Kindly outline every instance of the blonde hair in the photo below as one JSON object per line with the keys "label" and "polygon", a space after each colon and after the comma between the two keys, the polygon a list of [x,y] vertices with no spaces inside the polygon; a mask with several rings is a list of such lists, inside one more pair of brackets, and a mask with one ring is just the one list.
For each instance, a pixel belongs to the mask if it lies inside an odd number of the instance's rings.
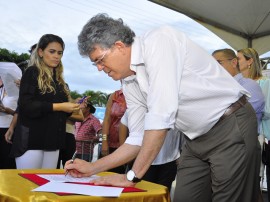
{"label": "blonde hair", "polygon": [[[36,66],[38,69],[38,79],[37,77],[38,82],[38,86],[41,92],[41,94],[50,93],[56,93],[55,87],[53,85],[54,81],[53,76],[53,71],[44,63],[42,58],[39,56],[38,52],[39,48],[43,50],[47,47],[49,43],[56,42],[60,43],[64,51],[64,44],[63,40],[59,37],[55,35],[49,34],[47,34],[42,36],[37,46],[33,51],[31,55],[30,62],[29,66]],[[64,92],[68,95],[69,95],[69,91],[63,77],[63,66],[61,60],[59,64],[56,68],[52,69],[55,70],[55,76],[56,80],[63,88]]]}
{"label": "blonde hair", "polygon": [[253,63],[250,66],[249,74],[248,77],[254,80],[255,78],[255,80],[261,77],[262,77],[262,72],[261,63],[259,57],[259,56],[256,50],[252,48],[247,48],[236,51],[242,53],[246,60],[253,59]]}

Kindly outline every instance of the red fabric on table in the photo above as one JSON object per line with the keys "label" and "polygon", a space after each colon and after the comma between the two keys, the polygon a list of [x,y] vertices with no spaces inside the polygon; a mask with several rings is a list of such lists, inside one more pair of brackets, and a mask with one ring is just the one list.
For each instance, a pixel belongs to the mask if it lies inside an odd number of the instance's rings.
{"label": "red fabric on table", "polygon": [[[31,181],[40,186],[45,184],[50,181],[48,181],[48,180],[38,176],[40,174],[51,174],[49,173],[34,173],[36,174],[28,173],[19,173],[19,175]],[[141,189],[133,187],[122,187],[124,188],[122,192],[122,193],[135,192],[145,192],[146,190]],[[61,195],[73,195],[70,193],[61,193],[57,192],[56,194]],[[95,185],[92,183],[73,183],[76,184],[93,185]],[[58,174],[60,173],[55,173]]]}

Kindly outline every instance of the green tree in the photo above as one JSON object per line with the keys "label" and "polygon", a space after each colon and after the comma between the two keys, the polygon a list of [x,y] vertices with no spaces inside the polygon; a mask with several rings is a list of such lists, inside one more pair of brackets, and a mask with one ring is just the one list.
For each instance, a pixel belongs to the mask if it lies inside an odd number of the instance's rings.
{"label": "green tree", "polygon": [[14,52],[10,52],[10,51],[6,49],[1,49],[0,47],[0,61],[3,62],[13,62],[17,64],[18,63],[28,60],[30,57],[30,55],[26,53],[23,53],[19,55],[19,54],[13,51]]}
{"label": "green tree", "polygon": [[71,98],[75,100],[76,99],[83,96],[80,94],[76,91],[76,90],[74,91],[70,91]]}
{"label": "green tree", "polygon": [[13,62],[15,63],[23,70],[25,69],[25,64],[19,65],[17,64],[19,64],[27,60],[29,60],[30,56],[29,54],[25,53],[19,54],[13,51],[13,52],[10,51],[6,49],[2,48],[0,48],[0,62]]}
{"label": "green tree", "polygon": [[90,96],[90,99],[91,101],[95,106],[104,107],[106,106],[109,95],[103,92],[99,91],[88,90],[86,91],[82,94],[79,93],[75,90],[70,92],[71,98],[75,100],[76,99],[80,97],[86,96]]}
{"label": "green tree", "polygon": [[90,90],[88,90],[84,92],[83,95],[84,96],[88,96],[92,97],[90,99],[92,103],[96,106],[98,106],[105,107],[107,102],[107,94],[103,92],[99,91],[95,91],[97,92]]}

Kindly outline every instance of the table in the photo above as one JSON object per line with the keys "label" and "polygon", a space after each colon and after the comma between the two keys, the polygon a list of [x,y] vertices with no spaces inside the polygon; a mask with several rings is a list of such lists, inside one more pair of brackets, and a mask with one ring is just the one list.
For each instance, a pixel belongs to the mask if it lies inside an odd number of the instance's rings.
{"label": "table", "polygon": [[[54,193],[34,192],[30,191],[38,186],[36,184],[20,176],[19,177],[19,173],[64,173],[64,169],[37,169],[33,170],[31,169],[19,170],[13,169],[11,170],[0,170],[0,202],[64,202],[100,202],[98,201],[106,202],[110,202],[115,201],[119,202],[123,201],[128,202],[141,202],[145,201],[150,202],[170,202],[170,196],[167,188],[161,185],[156,184],[144,181],[137,183],[136,187],[141,189],[148,190],[145,192],[122,193],[120,197],[116,198],[110,198],[89,196],[79,195],[72,195],[60,196]],[[97,175],[107,175],[111,173],[104,172]]]}

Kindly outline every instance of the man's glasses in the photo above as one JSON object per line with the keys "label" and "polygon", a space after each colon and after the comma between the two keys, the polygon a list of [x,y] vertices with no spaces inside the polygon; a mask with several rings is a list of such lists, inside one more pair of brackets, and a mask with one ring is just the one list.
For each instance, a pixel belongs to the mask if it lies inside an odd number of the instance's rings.
{"label": "man's glasses", "polygon": [[106,50],[108,51],[104,51],[106,52],[98,59],[94,62],[91,64],[94,66],[99,66],[97,65],[103,66],[104,64],[103,60],[104,58],[107,54],[109,50]]}
{"label": "man's glasses", "polygon": [[221,64],[225,61],[230,61],[234,59],[235,58],[231,58],[231,59],[218,60],[216,61],[220,64]]}

